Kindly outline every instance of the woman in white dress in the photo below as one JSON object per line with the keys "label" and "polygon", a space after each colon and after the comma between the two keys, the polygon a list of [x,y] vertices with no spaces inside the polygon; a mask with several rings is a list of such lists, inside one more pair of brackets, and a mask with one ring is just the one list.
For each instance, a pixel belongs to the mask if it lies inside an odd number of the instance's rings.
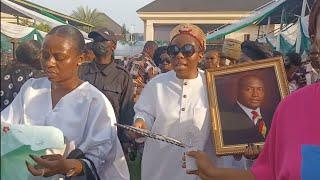
{"label": "woman in white dress", "polygon": [[66,139],[66,151],[64,156],[58,154],[41,157],[30,156],[37,163],[37,167],[27,163],[28,170],[35,176],[41,176],[48,177],[56,175],[65,175],[75,179],[112,179],[120,180],[129,179],[129,175],[127,165],[119,142],[114,124],[116,120],[113,109],[108,99],[98,90],[87,82],[80,80],[78,76],[78,66],[83,60],[84,39],[80,31],[71,26],[65,25],[53,28],[46,36],[42,47],[42,65],[47,74],[46,78],[32,79],[28,80],[22,87],[20,91],[12,103],[5,109],[1,113],[1,121],[6,123],[23,124],[46,126],[53,126],[60,129],[63,133]]}
{"label": "woman in white dress", "polygon": [[[139,128],[151,130],[153,132],[171,137],[181,141],[197,149],[208,152],[213,160],[221,167],[238,167],[242,165],[242,162],[237,161],[231,156],[219,158],[215,156],[214,148],[210,131],[211,125],[209,114],[209,107],[206,86],[206,80],[204,72],[198,69],[198,63],[203,57],[205,49],[205,35],[199,27],[189,24],[182,24],[174,28],[170,35],[171,41],[166,52],[171,56],[171,63],[174,70],[157,76],[147,84],[142,93],[134,108],[135,112],[135,121],[134,126]],[[181,157],[185,150],[171,145],[149,139],[146,140],[142,160],[142,170],[141,174],[142,180],[174,180],[178,179],[185,180],[193,180],[198,178],[193,175],[187,175],[181,167]]]}

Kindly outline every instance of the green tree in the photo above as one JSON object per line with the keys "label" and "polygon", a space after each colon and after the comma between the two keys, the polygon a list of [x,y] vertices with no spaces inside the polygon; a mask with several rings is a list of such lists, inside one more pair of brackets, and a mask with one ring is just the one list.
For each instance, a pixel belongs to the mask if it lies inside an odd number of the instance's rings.
{"label": "green tree", "polygon": [[[87,23],[92,25],[96,27],[96,28],[100,26],[103,21],[105,17],[104,18],[104,13],[99,12],[96,8],[94,9],[89,9],[86,5],[86,7],[81,6],[74,10],[73,9],[71,16],[79,20]],[[93,29],[92,28],[87,26],[82,26],[84,27],[78,27],[81,29],[87,32],[89,32]]]}
{"label": "green tree", "polygon": [[128,31],[125,24],[123,22],[122,29],[122,35],[124,35],[128,33]]}
{"label": "green tree", "polygon": [[21,18],[19,21],[19,25],[31,27],[36,28],[36,29],[44,32],[48,32],[52,29],[51,28],[48,24],[42,23],[35,23],[34,21],[27,18]]}
{"label": "green tree", "polygon": [[52,29],[51,28],[49,25],[42,23],[38,24],[36,24],[35,27],[37,29],[44,32],[48,32]]}
{"label": "green tree", "polygon": [[19,18],[19,25],[26,26],[30,26],[28,27],[32,26],[33,22],[31,22],[31,20],[27,18]]}
{"label": "green tree", "polygon": [[124,40],[126,40],[126,35],[129,33],[128,29],[127,29],[125,24],[123,23],[122,27],[121,28],[121,32],[122,40],[126,41]]}

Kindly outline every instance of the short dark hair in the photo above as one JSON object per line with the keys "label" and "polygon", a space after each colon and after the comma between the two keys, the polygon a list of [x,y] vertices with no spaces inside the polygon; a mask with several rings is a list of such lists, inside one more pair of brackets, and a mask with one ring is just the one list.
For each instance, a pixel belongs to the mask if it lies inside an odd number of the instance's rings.
{"label": "short dark hair", "polygon": [[250,58],[255,61],[255,60],[259,60],[273,57],[273,50],[271,46],[265,43],[261,43],[256,41],[252,41],[246,40],[248,41],[244,41],[241,45],[241,48],[242,52],[248,56]]}
{"label": "short dark hair", "polygon": [[282,57],[283,55],[281,52],[277,51],[273,51],[273,57]]}
{"label": "short dark hair", "polygon": [[213,49],[209,49],[211,50],[207,50],[205,53],[206,55],[210,53],[214,53],[213,52],[218,54],[219,58],[221,55],[220,51]]}
{"label": "short dark hair", "polygon": [[41,45],[38,41],[33,40],[29,40],[20,44],[17,48],[15,52],[16,58],[16,60],[22,63],[30,65],[33,64],[34,61],[40,61]]}
{"label": "short dark hair", "polygon": [[301,56],[297,53],[291,52],[293,53],[288,53],[286,54],[285,63],[286,68],[288,68],[292,65],[297,66],[301,66],[301,60],[302,62]]}
{"label": "short dark hair", "polygon": [[169,46],[160,46],[162,47],[158,47],[155,51],[154,54],[153,59],[156,65],[159,66],[161,61],[161,58],[160,57],[162,54],[167,52],[167,47]]}
{"label": "short dark hair", "polygon": [[244,86],[245,82],[247,82],[249,78],[254,78],[260,80],[264,85],[264,83],[263,79],[257,76],[253,75],[245,75],[241,77],[238,79],[238,93],[241,87],[242,88]]}
{"label": "short dark hair", "polygon": [[148,49],[156,49],[158,46],[156,42],[154,41],[147,41],[144,46],[143,51],[146,51]]}
{"label": "short dark hair", "polygon": [[83,53],[85,45],[84,37],[83,36],[81,32],[76,28],[72,26],[68,25],[61,25],[53,28],[47,35],[58,35],[63,37],[70,38],[75,44],[77,48],[78,53]]}

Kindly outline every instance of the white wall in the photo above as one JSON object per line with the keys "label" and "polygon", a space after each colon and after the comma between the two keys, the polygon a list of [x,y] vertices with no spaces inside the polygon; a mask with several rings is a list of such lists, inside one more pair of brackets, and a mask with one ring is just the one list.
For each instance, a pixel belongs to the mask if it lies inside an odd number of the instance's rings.
{"label": "white wall", "polygon": [[169,41],[170,39],[170,34],[171,30],[178,24],[167,24],[169,25],[163,24],[159,25],[155,24],[154,27],[154,40],[158,40]]}
{"label": "white wall", "polygon": [[[226,38],[230,38],[235,39],[240,41],[244,41],[244,35],[246,34],[250,34],[250,40],[252,40],[253,41],[257,39],[258,35],[258,31],[259,27],[255,25],[253,25],[246,27],[241,30],[237,31],[226,36]],[[267,30],[267,26],[261,26],[260,29],[260,35],[264,34]],[[274,25],[270,25],[269,27],[269,31],[268,32],[272,31],[274,29]]]}

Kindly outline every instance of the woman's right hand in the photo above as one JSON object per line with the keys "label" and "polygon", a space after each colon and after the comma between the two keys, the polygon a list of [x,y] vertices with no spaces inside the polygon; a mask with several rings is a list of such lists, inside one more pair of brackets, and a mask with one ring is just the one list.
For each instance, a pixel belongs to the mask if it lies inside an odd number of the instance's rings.
{"label": "woman's right hand", "polygon": [[[138,119],[140,118],[136,119],[134,125],[133,123],[133,127],[139,128],[142,129],[148,129],[148,128],[144,120],[142,119]],[[131,139],[135,139],[141,137],[142,137],[142,136],[134,132],[129,131],[128,133],[129,137],[133,138]]]}
{"label": "woman's right hand", "polygon": [[142,129],[148,129],[146,124],[144,120],[139,118],[137,119],[136,119],[134,124],[133,125],[134,127]]}
{"label": "woman's right hand", "polygon": [[49,177],[58,174],[66,174],[67,177],[75,176],[79,174],[83,171],[83,166],[81,161],[77,159],[68,159],[64,158],[60,155],[51,155],[39,157],[31,155],[29,156],[37,163],[36,165],[32,165],[26,161],[26,165],[28,169],[28,170],[32,175],[37,176]]}
{"label": "woman's right hand", "polygon": [[261,149],[259,145],[251,144],[249,144],[246,148],[244,153],[243,155],[248,159],[254,160],[255,159],[259,156]]}
{"label": "woman's right hand", "polygon": [[252,144],[248,144],[245,149],[244,153],[238,154],[234,154],[233,156],[235,160],[239,161],[242,159],[242,155],[243,156],[248,159],[253,160],[254,160],[259,156],[261,149],[259,145]]}

